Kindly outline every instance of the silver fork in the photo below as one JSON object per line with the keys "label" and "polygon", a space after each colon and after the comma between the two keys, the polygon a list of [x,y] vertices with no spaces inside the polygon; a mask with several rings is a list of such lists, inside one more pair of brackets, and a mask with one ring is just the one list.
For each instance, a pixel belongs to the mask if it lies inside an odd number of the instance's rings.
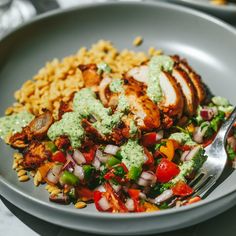
{"label": "silver fork", "polygon": [[[194,192],[190,197],[199,196],[203,198],[210,189],[214,186],[216,182],[222,174],[227,162],[227,155],[225,147],[227,135],[234,123],[236,119],[236,106],[233,111],[227,120],[223,123],[216,136],[214,140],[210,145],[205,148],[205,154],[207,155],[207,159],[203,165],[198,172],[197,176],[188,184],[193,188]],[[172,207],[178,200],[183,200],[183,198],[175,198],[171,203]]]}

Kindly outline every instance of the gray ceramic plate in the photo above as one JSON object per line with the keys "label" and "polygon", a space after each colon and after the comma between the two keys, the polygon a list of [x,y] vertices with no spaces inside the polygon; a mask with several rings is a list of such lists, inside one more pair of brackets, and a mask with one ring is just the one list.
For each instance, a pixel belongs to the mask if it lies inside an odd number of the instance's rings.
{"label": "gray ceramic plate", "polygon": [[[61,58],[74,52],[83,45],[88,46],[100,39],[109,39],[120,49],[128,47],[132,49],[132,41],[138,35],[144,36],[144,44],[137,50],[144,50],[152,46],[163,49],[167,53],[176,53],[186,57],[203,78],[215,94],[224,96],[236,104],[235,89],[235,77],[236,33],[234,29],[220,21],[198,12],[173,5],[149,3],[117,3],[78,7],[63,11],[55,12],[41,17],[18,29],[4,38],[0,43],[0,114],[4,115],[4,109],[14,101],[13,96],[14,91],[25,81],[31,78],[45,62],[55,57]],[[113,214],[96,212],[93,205],[79,211],[72,206],[62,206],[48,202],[48,194],[42,187],[34,188],[32,182],[26,183],[18,182],[15,172],[11,171],[12,159],[12,150],[2,142],[0,142],[0,194],[23,210],[47,221],[67,227],[84,231],[105,234],[144,234],[172,230],[194,224],[221,213],[233,205],[236,199],[236,172],[231,175],[205,200],[195,205],[148,214]]]}
{"label": "gray ceramic plate", "polygon": [[210,0],[168,0],[168,1],[180,4],[191,7],[196,9],[201,10],[210,14],[214,15],[231,23],[235,23],[236,21],[236,2],[234,3],[232,3],[232,2],[226,5],[215,5],[211,3],[210,4]]}

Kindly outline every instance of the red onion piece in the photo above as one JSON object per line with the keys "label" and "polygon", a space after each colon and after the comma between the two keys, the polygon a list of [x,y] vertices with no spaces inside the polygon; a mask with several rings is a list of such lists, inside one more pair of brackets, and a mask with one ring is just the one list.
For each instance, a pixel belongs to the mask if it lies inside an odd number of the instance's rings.
{"label": "red onion piece", "polygon": [[155,199],[155,204],[159,204],[167,200],[173,196],[173,191],[171,190],[165,190],[164,192],[157,197]]}
{"label": "red onion piece", "polygon": [[204,123],[204,127],[200,127],[202,126],[196,128],[194,133],[193,136],[193,140],[198,143],[202,143],[203,141],[204,136],[210,124],[209,122],[204,122],[203,125]]}
{"label": "red onion piece", "polygon": [[110,183],[112,187],[116,193],[120,191],[121,187],[121,185],[117,185]]}
{"label": "red onion piece", "polygon": [[101,165],[101,164],[100,160],[96,157],[95,157],[92,163],[92,165],[96,168],[94,169],[99,170]]}
{"label": "red onion piece", "polygon": [[151,171],[143,171],[140,177],[146,180],[153,180],[154,178],[155,177],[153,172]]}
{"label": "red onion piece", "polygon": [[110,205],[108,201],[105,197],[102,197],[98,202],[98,203],[100,207],[103,211],[108,211],[106,210],[110,209]]}
{"label": "red onion piece", "polygon": [[75,150],[73,154],[73,158],[78,165],[83,164],[87,163],[86,162],[86,160],[84,156],[79,150]]}
{"label": "red onion piece", "polygon": [[106,190],[103,185],[98,186],[95,190],[98,191],[102,192],[106,192]]}
{"label": "red onion piece", "polygon": [[127,206],[128,211],[134,211],[135,207],[134,208],[134,203],[133,199],[128,198],[125,204],[126,208]]}
{"label": "red onion piece", "polygon": [[165,131],[161,130],[157,132],[156,135],[156,141],[160,141],[163,137],[164,136],[164,132]]}
{"label": "red onion piece", "polygon": [[145,187],[150,185],[151,183],[151,181],[143,179],[144,178],[139,178],[137,183],[139,184],[137,185],[144,186]]}
{"label": "red onion piece", "polygon": [[148,181],[149,183],[149,185],[151,185],[155,184],[157,179],[155,174],[151,171],[143,171],[140,177],[141,178]]}
{"label": "red onion piece", "polygon": [[76,176],[81,180],[85,179],[84,178],[84,171],[82,167],[78,165],[75,165],[74,170],[74,172],[73,172],[75,176]]}
{"label": "red onion piece", "polygon": [[184,151],[182,154],[180,159],[182,160],[180,161],[186,161],[186,158],[190,151],[189,149],[188,151]]}
{"label": "red onion piece", "polygon": [[62,169],[62,165],[55,165],[51,168],[53,169],[48,170],[50,171],[48,172],[46,177],[48,181],[50,181],[52,183],[56,184],[58,182],[60,173]]}
{"label": "red onion piece", "polygon": [[119,147],[114,145],[109,144],[107,145],[106,146],[104,150],[104,152],[108,154],[115,155],[119,149]]}
{"label": "red onion piece", "polygon": [[192,159],[199,151],[201,147],[202,146],[197,146],[193,148],[186,157],[185,160],[186,161],[188,161]]}
{"label": "red onion piece", "polygon": [[100,162],[105,163],[108,161],[109,156],[108,155],[104,155],[98,148],[95,155],[100,161]]}
{"label": "red onion piece", "polygon": [[63,170],[67,170],[71,172],[73,172],[74,166],[75,166],[75,162],[71,160],[66,160],[68,161],[64,164],[63,169]]}
{"label": "red onion piece", "polygon": [[214,116],[217,111],[216,109],[216,112],[213,108],[205,107],[200,111],[200,116],[201,116],[203,120],[210,121]]}

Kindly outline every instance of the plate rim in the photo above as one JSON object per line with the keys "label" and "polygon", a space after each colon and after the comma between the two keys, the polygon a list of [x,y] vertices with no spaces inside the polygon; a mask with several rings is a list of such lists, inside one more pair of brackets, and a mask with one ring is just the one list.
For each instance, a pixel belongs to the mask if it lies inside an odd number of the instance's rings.
{"label": "plate rim", "polygon": [[[53,17],[58,15],[75,11],[83,11],[84,9],[95,8],[99,7],[120,5],[121,6],[130,5],[149,6],[165,8],[199,17],[212,23],[228,31],[233,34],[236,39],[236,29],[229,24],[215,17],[199,11],[183,6],[181,6],[165,2],[154,2],[152,1],[148,2],[124,1],[126,2],[120,1],[122,2],[104,2],[88,3],[63,9],[57,9],[47,13],[38,16],[22,25],[7,33],[0,41],[0,45],[5,43],[3,42],[9,38],[7,37],[13,37],[15,33],[28,27],[33,24],[41,21],[45,19]],[[232,194],[236,191],[236,187],[225,195],[212,199],[204,199],[204,201],[201,201],[194,204],[178,208],[179,209],[167,209],[164,211],[134,214],[126,213],[117,213],[109,214],[111,213],[89,212],[76,212],[70,208],[67,207],[61,208],[57,205],[49,202],[45,202],[32,196],[28,195],[23,191],[17,188],[6,179],[0,174],[0,185],[3,185],[7,188],[28,200],[34,203],[42,205],[47,208],[70,214],[81,216],[91,217],[96,218],[110,219],[131,218],[142,218],[158,216],[167,215],[171,213],[179,213],[183,211],[189,211],[195,208],[201,207],[209,203],[212,203],[228,196]],[[3,197],[6,196],[2,193]]]}

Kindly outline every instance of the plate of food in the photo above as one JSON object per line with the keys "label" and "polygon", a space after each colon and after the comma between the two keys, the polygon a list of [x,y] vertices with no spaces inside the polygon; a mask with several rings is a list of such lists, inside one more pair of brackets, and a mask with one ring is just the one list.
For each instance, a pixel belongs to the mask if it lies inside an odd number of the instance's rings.
{"label": "plate of food", "polygon": [[231,23],[235,23],[236,19],[235,20],[236,8],[236,2],[233,0],[232,1],[228,0],[170,0],[168,1],[178,3],[180,4],[198,9],[216,16],[225,20]]}
{"label": "plate of food", "polygon": [[[26,212],[52,223],[83,231],[101,234],[145,234],[167,231],[195,224],[222,212],[233,205],[236,198],[235,173],[233,172],[204,199],[194,195],[194,190],[189,183],[197,175],[199,170],[207,159],[204,150],[212,141],[221,125],[230,114],[235,103],[234,79],[235,30],[222,22],[204,14],[186,8],[164,3],[106,3],[77,7],[44,15],[28,23],[6,36],[0,43],[0,51],[2,56],[0,60],[0,97],[1,105],[0,132],[1,140],[0,191],[1,195]],[[227,140],[227,149],[229,156],[228,166],[231,171],[235,165],[236,138],[234,127]],[[171,204],[172,200],[177,198],[185,199]],[[198,21],[198,28],[194,27]]]}

